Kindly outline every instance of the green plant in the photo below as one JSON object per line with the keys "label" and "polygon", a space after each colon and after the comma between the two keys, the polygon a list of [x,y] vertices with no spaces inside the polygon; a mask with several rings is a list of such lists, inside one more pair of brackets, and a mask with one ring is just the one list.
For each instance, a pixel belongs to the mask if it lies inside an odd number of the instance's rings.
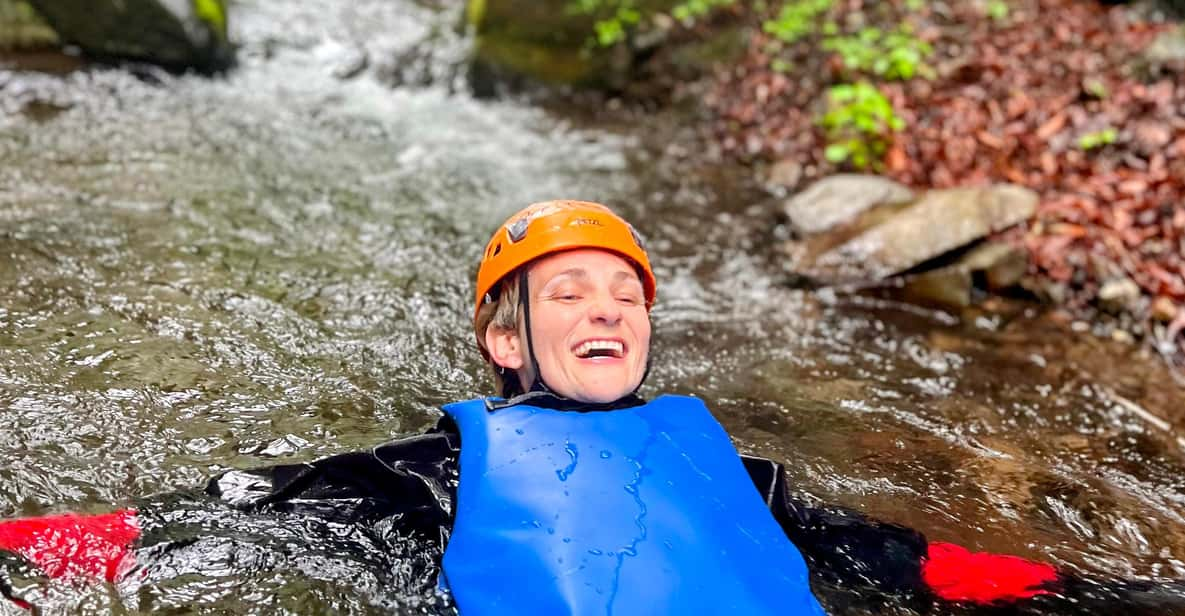
{"label": "green plant", "polygon": [[1117,139],[1117,132],[1115,128],[1109,127],[1108,128],[1084,134],[1079,138],[1078,143],[1079,148],[1087,151],[1099,148],[1112,143]]}
{"label": "green plant", "polygon": [[593,31],[590,37],[590,45],[608,47],[626,39],[627,33],[633,29],[641,22],[643,15],[634,0],[569,0],[566,9],[570,14],[594,16]]}
{"label": "green plant", "polygon": [[828,94],[828,109],[819,121],[827,133],[828,144],[824,153],[827,160],[837,164],[847,162],[860,169],[878,165],[880,160],[892,139],[892,133],[904,129],[905,123],[896,113],[887,98],[867,81],[853,84],[842,84],[831,87]]}
{"label": "green plant", "polygon": [[770,69],[775,72],[782,73],[788,73],[792,71],[794,67],[792,63],[782,58],[773,58],[770,63]]}
{"label": "green plant", "polygon": [[[626,39],[627,35],[645,20],[659,13],[655,11],[647,11],[637,5],[636,0],[569,0],[567,10],[574,14],[596,16],[590,43],[602,47],[610,47]],[[672,8],[670,14],[674,18],[687,23],[709,14],[714,9],[735,4],[736,0],[684,0]]]}
{"label": "green plant", "polygon": [[736,0],[685,0],[671,9],[671,16],[681,21],[693,21],[708,14],[715,9],[727,6],[734,4]]}
{"label": "green plant", "polygon": [[1001,21],[1007,18],[1009,14],[1009,5],[1003,0],[989,0],[986,9],[987,14],[993,21]]}
{"label": "green plant", "polygon": [[831,9],[834,0],[791,0],[783,5],[777,16],[763,23],[763,30],[785,43],[793,43],[814,31],[817,18]]}
{"label": "green plant", "polygon": [[912,29],[906,24],[901,24],[889,34],[873,27],[865,28],[850,36],[836,36],[825,39],[822,45],[824,49],[838,53],[849,70],[867,73],[888,79],[908,80],[918,74],[932,74],[932,69],[923,61],[932,51],[932,46],[913,35]]}
{"label": "green plant", "polygon": [[1101,100],[1107,98],[1109,95],[1109,91],[1105,83],[1097,79],[1088,79],[1083,82],[1083,89],[1086,93],[1095,98]]}
{"label": "green plant", "polygon": [[[933,70],[925,61],[933,51],[931,45],[916,36],[908,23],[902,23],[889,32],[873,27],[864,28],[853,34],[844,34],[839,24],[830,19],[819,23],[821,19],[834,5],[834,0],[792,0],[785,3],[776,17],[763,23],[763,29],[775,38],[767,50],[774,57],[781,49],[808,36],[822,34],[821,48],[839,54],[846,68],[852,71],[889,79],[907,80],[917,76],[933,76]],[[920,5],[923,0],[915,0],[911,5]]]}
{"label": "green plant", "polygon": [[610,18],[597,20],[594,24],[595,41],[602,47],[609,47],[625,39],[627,31],[636,26],[641,19],[641,14],[635,7],[622,5]]}

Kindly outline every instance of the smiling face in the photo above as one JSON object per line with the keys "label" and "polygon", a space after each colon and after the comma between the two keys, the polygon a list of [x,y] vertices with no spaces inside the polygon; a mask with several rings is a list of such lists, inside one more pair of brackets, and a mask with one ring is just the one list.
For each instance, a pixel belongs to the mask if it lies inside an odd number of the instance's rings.
{"label": "smiling face", "polygon": [[[651,330],[642,283],[630,262],[614,253],[591,248],[564,252],[544,257],[530,266],[528,281],[532,334],[531,339],[543,382],[558,395],[579,401],[597,403],[611,402],[631,393],[638,387],[645,373]],[[523,383],[533,383],[532,369],[519,332],[499,332],[491,328],[487,333],[487,345],[495,362],[502,366],[517,370]]]}

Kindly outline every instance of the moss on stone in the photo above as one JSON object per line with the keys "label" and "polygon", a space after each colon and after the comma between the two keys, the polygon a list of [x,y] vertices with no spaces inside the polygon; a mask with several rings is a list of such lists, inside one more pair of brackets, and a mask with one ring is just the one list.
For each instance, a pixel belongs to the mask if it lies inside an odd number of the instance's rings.
{"label": "moss on stone", "polygon": [[466,19],[468,24],[476,30],[479,28],[484,19],[486,7],[486,0],[471,0],[467,3],[466,12]]}
{"label": "moss on stone", "polygon": [[597,73],[602,67],[582,48],[559,48],[530,41],[499,37],[483,37],[478,38],[476,48],[477,57],[482,61],[517,74],[552,83],[589,84],[597,81]]}
{"label": "moss on stone", "polygon": [[195,15],[205,23],[210,26],[211,31],[218,35],[224,42],[227,38],[227,24],[225,8],[223,4],[222,0],[192,0]]}
{"label": "moss on stone", "polygon": [[27,50],[54,47],[59,44],[58,36],[32,7],[22,0],[0,0],[0,50]]}
{"label": "moss on stone", "polygon": [[[466,19],[477,35],[475,62],[494,68],[498,72],[510,73],[549,83],[595,86],[622,81],[613,71],[620,71],[620,50],[597,48],[590,45],[594,31],[595,16],[576,12],[568,0],[545,2],[537,0],[468,0]],[[647,0],[647,2],[671,2],[674,0]]]}
{"label": "moss on stone", "polygon": [[748,39],[746,31],[742,26],[737,25],[714,32],[706,39],[682,45],[672,56],[674,61],[679,64],[680,68],[709,67],[715,64],[734,64],[740,61],[743,55],[748,50]]}

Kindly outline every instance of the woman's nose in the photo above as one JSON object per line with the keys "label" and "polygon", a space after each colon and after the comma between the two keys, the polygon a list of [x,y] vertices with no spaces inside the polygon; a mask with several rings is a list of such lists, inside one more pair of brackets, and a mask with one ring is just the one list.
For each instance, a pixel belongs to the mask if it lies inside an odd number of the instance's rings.
{"label": "woman's nose", "polygon": [[618,323],[622,317],[622,311],[612,294],[604,293],[595,296],[589,312],[589,316],[591,320],[611,325]]}

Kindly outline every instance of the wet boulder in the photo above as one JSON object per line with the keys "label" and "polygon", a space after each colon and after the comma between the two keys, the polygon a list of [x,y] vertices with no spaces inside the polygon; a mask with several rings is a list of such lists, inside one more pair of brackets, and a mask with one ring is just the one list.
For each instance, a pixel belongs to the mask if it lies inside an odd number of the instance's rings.
{"label": "wet boulder", "polygon": [[58,38],[39,15],[23,0],[0,0],[0,51],[41,49],[58,46]]}
{"label": "wet boulder", "polygon": [[1028,269],[1028,257],[1023,248],[1003,242],[985,241],[973,246],[954,259],[952,263],[914,274],[903,275],[900,296],[911,302],[961,308],[974,304],[977,290],[1000,292],[1008,290],[1021,282]]}
{"label": "wet boulder", "polygon": [[88,55],[101,58],[127,59],[148,62],[176,69],[219,70],[229,65],[234,55],[227,38],[226,12],[223,0],[28,0],[64,43],[75,45]]}
{"label": "wet boulder", "polygon": [[[603,47],[595,44],[597,15],[575,10],[575,2],[542,2],[538,0],[468,0],[466,18],[476,37],[471,67],[475,90],[484,91],[491,89],[490,83],[526,78],[536,82],[620,89],[630,77],[638,45],[652,47],[659,42],[653,35],[646,40]],[[639,15],[645,16],[666,10],[677,4],[676,0],[640,0],[635,4]]]}
{"label": "wet boulder", "polygon": [[[1038,202],[1037,194],[1026,188],[1010,185],[933,190],[905,202],[899,200],[905,193],[899,188],[858,178],[849,186],[840,185],[848,179],[833,179],[825,191],[810,187],[798,197],[812,196],[825,205],[833,195],[877,194],[874,204],[854,206],[839,200],[832,211],[824,205],[813,218],[810,198],[795,202],[796,214],[786,213],[797,227],[822,230],[786,244],[784,250],[789,259],[788,270],[817,284],[829,285],[873,282],[908,273],[907,280],[918,279],[918,275],[937,266],[946,270],[919,279],[921,285],[933,285],[952,280],[956,290],[936,291],[931,293],[959,298],[974,276],[988,276],[998,288],[1012,284],[1024,273],[1024,263],[1018,263],[1019,254],[1000,248],[962,253],[962,261],[942,258],[968,249],[978,240],[1032,217]],[[840,218],[836,212],[849,213],[845,208],[861,211],[854,218],[833,224],[830,218]]]}

